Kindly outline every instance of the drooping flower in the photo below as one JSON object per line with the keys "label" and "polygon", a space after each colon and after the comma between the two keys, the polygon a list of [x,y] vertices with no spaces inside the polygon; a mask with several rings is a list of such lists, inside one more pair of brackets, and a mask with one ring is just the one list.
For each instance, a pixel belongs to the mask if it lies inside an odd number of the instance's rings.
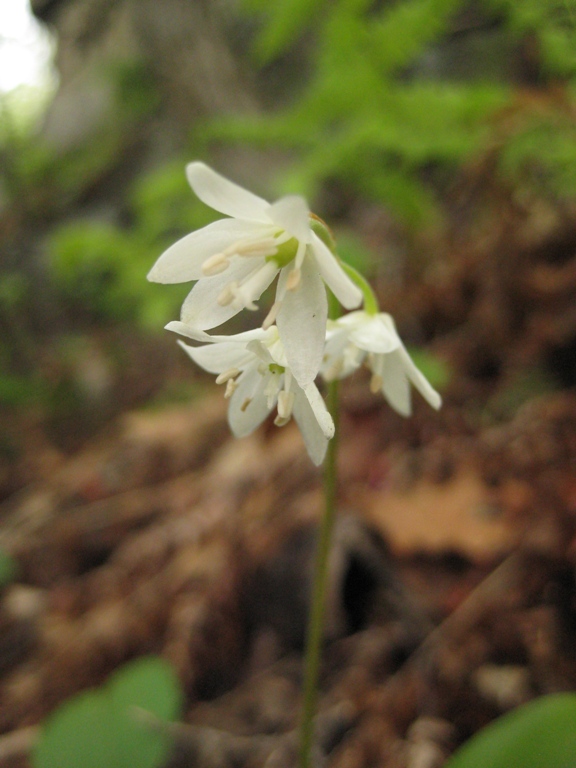
{"label": "drooping flower", "polygon": [[411,359],[398,334],[392,317],[387,313],[369,314],[364,311],[356,311],[328,323],[327,338],[321,374],[327,381],[343,378],[351,374],[364,362],[372,373],[370,388],[375,393],[380,391],[392,407],[403,416],[409,416],[411,412],[411,383],[434,409],[439,409],[441,405],[441,397],[433,388]]}
{"label": "drooping flower", "polygon": [[334,436],[334,423],[316,386],[313,382],[302,388],[295,379],[287,362],[277,327],[273,325],[265,329],[260,328],[229,336],[213,336],[176,321],[168,324],[165,328],[206,344],[194,347],[178,341],[188,355],[203,369],[217,375],[216,383],[226,385],[225,396],[230,399],[228,411],[228,422],[235,437],[243,437],[254,431],[275,408],[277,413],[274,423],[278,426],[284,426],[293,416],[299,427],[311,459],[317,466],[323,461],[329,440]]}
{"label": "drooping flower", "polygon": [[201,162],[193,162],[186,167],[188,180],[198,198],[215,210],[228,216],[183,237],[162,254],[148,275],[149,280],[162,283],[197,281],[182,307],[181,321],[201,331],[217,327],[245,308],[256,309],[256,302],[278,274],[275,301],[264,323],[264,329],[276,322],[289,367],[300,386],[304,387],[315,379],[320,367],[324,347],[327,315],[325,282],[343,306],[350,309],[361,304],[361,292],[345,272],[332,252],[313,229],[313,220],[304,199],[299,196],[287,196],[272,204],[226,179]]}

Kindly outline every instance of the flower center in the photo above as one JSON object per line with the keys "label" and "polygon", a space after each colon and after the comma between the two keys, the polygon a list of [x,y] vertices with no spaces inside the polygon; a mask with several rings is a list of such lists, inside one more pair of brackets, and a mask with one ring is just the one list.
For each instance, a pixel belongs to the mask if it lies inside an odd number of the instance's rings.
{"label": "flower center", "polygon": [[298,251],[299,242],[296,238],[292,237],[277,246],[275,253],[266,256],[266,261],[273,261],[277,264],[278,268],[282,268],[286,266],[295,259]]}
{"label": "flower center", "polygon": [[217,301],[220,306],[227,306],[231,304],[236,309],[240,310],[245,308],[253,311],[257,309],[255,302],[270,283],[277,271],[277,267],[274,262],[265,261],[246,277],[239,281],[232,281],[226,285],[217,297]]}

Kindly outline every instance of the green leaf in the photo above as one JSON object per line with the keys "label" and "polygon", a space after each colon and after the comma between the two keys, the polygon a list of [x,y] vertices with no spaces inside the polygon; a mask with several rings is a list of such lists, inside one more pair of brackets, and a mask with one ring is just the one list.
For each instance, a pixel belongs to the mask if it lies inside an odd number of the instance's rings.
{"label": "green leaf", "polygon": [[46,723],[39,743],[33,756],[33,768],[115,768],[120,765],[115,755],[114,723],[104,704],[104,696],[102,691],[87,691],[64,703]]}
{"label": "green leaf", "polygon": [[144,657],[121,667],[101,688],[83,692],[63,704],[45,722],[41,737],[34,752],[32,762],[34,768],[154,768],[165,761],[170,744],[166,734],[145,724],[142,710],[161,723],[175,719],[180,711],[181,695],[177,679],[169,664],[159,657]]}
{"label": "green leaf", "polygon": [[107,704],[118,720],[115,728],[122,731],[118,745],[122,752],[122,766],[138,766],[138,768],[150,768],[161,763],[166,753],[167,741],[164,736],[143,726],[136,707],[150,713],[162,721],[169,721],[176,718],[180,709],[181,699],[179,684],[171,668],[163,659],[148,656],[120,669],[114,676],[109,687]]}
{"label": "green leaf", "polygon": [[324,0],[277,0],[273,3],[265,3],[265,10],[268,17],[260,32],[255,45],[255,52],[259,61],[263,63],[267,63],[282,54],[297,38],[303,32],[310,21],[317,13],[320,6],[324,4]]}
{"label": "green leaf", "polygon": [[380,68],[385,72],[406,66],[422,51],[425,45],[445,32],[449,18],[462,3],[461,0],[405,0],[391,6],[387,5],[381,17],[371,25],[371,42],[369,51]]}
{"label": "green leaf", "polygon": [[542,697],[504,715],[476,734],[448,760],[444,768],[573,768],[576,764],[576,693],[560,693]]}

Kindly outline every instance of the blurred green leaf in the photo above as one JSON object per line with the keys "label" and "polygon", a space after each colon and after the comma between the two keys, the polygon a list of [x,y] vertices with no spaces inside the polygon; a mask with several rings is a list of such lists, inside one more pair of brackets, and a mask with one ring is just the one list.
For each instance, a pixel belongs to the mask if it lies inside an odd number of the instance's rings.
{"label": "blurred green leaf", "polygon": [[576,693],[560,693],[541,697],[504,715],[476,734],[445,763],[445,768],[572,768],[576,763]]}
{"label": "blurred green leaf", "polygon": [[115,672],[101,688],[84,692],[66,702],[53,713],[44,724],[40,740],[33,754],[32,765],[37,768],[154,768],[165,760],[170,746],[167,736],[158,728],[151,729],[142,715],[142,710],[163,724],[178,717],[182,701],[179,684],[170,665],[159,657],[145,657],[127,664]]}
{"label": "blurred green leaf", "polygon": [[265,64],[283,53],[296,39],[304,26],[312,20],[326,0],[277,0],[273,3],[256,0],[252,0],[245,5],[252,9],[264,9],[266,14],[264,23],[256,40],[254,51],[258,61]]}
{"label": "blurred green leaf", "polygon": [[[273,4],[258,0],[245,0],[244,6],[257,17],[261,32],[256,44],[262,55],[274,58],[299,40],[311,74],[304,79],[295,98],[271,114],[220,120],[205,130],[219,140],[289,148],[295,161],[282,188],[311,195],[318,193],[326,180],[335,180],[389,207],[408,225],[421,228],[439,220],[438,195],[442,194],[441,180],[471,158],[501,147],[503,173],[510,173],[513,182],[549,194],[574,195],[574,141],[571,127],[574,99],[569,88],[564,106],[558,99],[547,130],[505,129],[504,139],[499,131],[499,118],[513,101],[514,68],[522,64],[521,51],[527,40],[538,55],[539,78],[563,78],[567,86],[576,76],[576,12],[572,0],[522,0],[481,0],[472,19],[461,13],[465,0],[402,0],[383,4],[368,0],[337,0],[327,3],[286,0]],[[568,119],[553,122],[564,109]]]}
{"label": "blurred green leaf", "polygon": [[14,375],[5,373],[0,373],[0,404],[8,406],[20,406],[43,401],[47,398],[49,389],[46,383],[36,376],[27,377]]}
{"label": "blurred green leaf", "polygon": [[421,52],[425,45],[438,37],[446,28],[448,19],[462,4],[462,0],[407,0],[386,6],[378,19],[373,20],[370,26],[370,43],[369,52],[382,72],[389,72],[407,65]]}

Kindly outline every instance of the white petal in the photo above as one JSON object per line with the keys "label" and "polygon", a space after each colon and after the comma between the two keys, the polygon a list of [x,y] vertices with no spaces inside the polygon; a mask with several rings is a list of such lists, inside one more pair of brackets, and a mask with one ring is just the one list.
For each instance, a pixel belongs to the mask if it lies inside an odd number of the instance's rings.
{"label": "white petal", "polygon": [[[314,380],[321,366],[324,349],[327,315],[327,301],[325,288],[313,260],[306,258],[303,263],[300,283],[296,290],[286,291],[277,318],[277,325],[288,364],[297,382],[304,388]],[[282,270],[283,280],[290,266]]]}
{"label": "white petal", "polygon": [[330,288],[340,303],[347,309],[352,309],[360,305],[362,301],[362,292],[346,274],[338,262],[336,258],[329,249],[315,233],[313,233],[311,243],[312,252],[321,275],[323,279]]}
{"label": "white petal", "polygon": [[270,222],[268,213],[270,206],[268,202],[222,176],[201,162],[193,162],[188,165],[186,169],[187,178],[193,190],[199,199],[213,209],[232,217],[260,222]]}
{"label": "white petal", "polygon": [[433,388],[425,377],[416,366],[413,362],[405,348],[402,346],[397,353],[403,364],[406,374],[412,383],[424,398],[433,408],[437,410],[441,407],[442,401],[441,397],[437,391]]}
{"label": "white petal", "polygon": [[349,339],[348,334],[343,330],[333,335],[327,340],[321,370],[322,375],[326,381],[331,381],[335,379],[343,379],[355,372],[359,367],[366,356],[366,352],[357,348]]}
{"label": "white petal", "polygon": [[314,414],[316,421],[320,427],[324,435],[327,439],[331,439],[335,433],[335,426],[331,415],[327,408],[324,400],[315,384],[311,382],[303,391],[306,398]]}
{"label": "white petal", "polygon": [[405,371],[402,359],[397,351],[385,356],[382,374],[383,381],[382,388],[382,392],[389,403],[397,412],[406,417],[410,415],[412,410],[411,405],[411,399],[410,384]]}
{"label": "white petal", "polygon": [[241,309],[234,307],[231,303],[226,306],[218,305],[218,298],[226,286],[233,280],[239,281],[245,278],[258,268],[259,260],[251,259],[238,259],[226,272],[215,276],[203,278],[197,282],[183,303],[181,311],[181,321],[200,330],[207,330],[218,326],[225,322],[238,313]]}
{"label": "white petal", "polygon": [[349,339],[361,349],[373,353],[389,353],[401,346],[401,341],[396,332],[390,329],[387,324],[383,322],[380,315],[374,316],[365,315],[365,321],[361,322],[350,331]]}
{"label": "white petal", "polygon": [[244,345],[232,342],[225,342],[197,347],[192,347],[179,340],[178,343],[195,363],[208,372],[214,374],[219,374],[234,368],[241,370],[247,366],[253,359],[253,355],[246,349]]}
{"label": "white petal", "polygon": [[[264,291],[274,280],[278,272],[278,267],[275,262],[262,259],[258,259],[252,275],[245,280],[238,290],[238,300],[242,302],[245,307],[249,307],[258,300]],[[254,263],[254,259],[250,260]]]}
{"label": "white petal", "polygon": [[292,235],[300,241],[308,243],[311,239],[312,233],[309,221],[309,209],[305,200],[300,196],[287,196],[282,198],[270,206],[269,215],[273,223]]}
{"label": "white petal", "polygon": [[184,336],[191,339],[202,342],[211,342],[214,340],[212,336],[181,321],[170,321],[165,327],[165,329]]}
{"label": "white petal", "polygon": [[293,411],[293,416],[299,427],[310,458],[316,466],[321,464],[325,456],[329,439],[320,425],[316,417],[316,413],[311,405],[309,400],[301,389],[297,388],[295,392],[295,397]]}
{"label": "white petal", "polygon": [[269,408],[264,390],[266,382],[265,378],[259,374],[255,367],[247,371],[237,380],[238,384],[231,398],[228,413],[228,419],[231,430],[236,437],[243,437],[253,432],[265,419],[271,411],[273,406]]}
{"label": "white petal", "polygon": [[148,280],[161,283],[178,283],[203,278],[202,265],[207,258],[220,252],[230,245],[248,235],[253,235],[258,224],[230,219],[221,219],[183,237],[167,249],[157,260],[148,275]]}
{"label": "white petal", "polygon": [[165,327],[165,329],[201,342],[210,342],[215,343],[224,342],[247,343],[251,341],[258,341],[271,342],[277,334],[276,328],[269,328],[266,332],[263,328],[258,328],[236,334],[228,335],[212,335],[208,334],[203,331],[181,322],[182,321],[171,321]]}

